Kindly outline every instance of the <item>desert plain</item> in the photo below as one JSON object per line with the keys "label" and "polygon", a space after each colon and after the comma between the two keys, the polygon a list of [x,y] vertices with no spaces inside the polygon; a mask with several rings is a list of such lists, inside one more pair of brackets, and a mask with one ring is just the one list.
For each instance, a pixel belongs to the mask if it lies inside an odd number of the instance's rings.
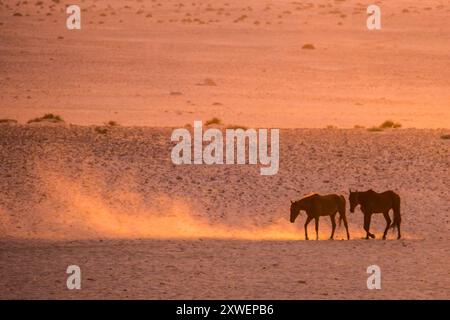
{"label": "desert plain", "polygon": [[[450,5],[445,1],[376,1],[382,10],[382,30],[367,31],[366,1],[233,1],[126,1],[80,0],[82,30],[67,30],[64,1],[0,1],[0,227],[0,299],[450,299],[449,119],[449,72]],[[215,127],[280,128],[280,170],[275,176],[261,176],[257,165],[174,165],[170,159],[172,130],[217,117]],[[303,241],[304,212],[293,225],[289,221],[289,202],[312,192],[348,195],[349,189],[395,190],[401,197],[403,239],[397,241],[392,230],[385,241],[380,240],[385,221],[380,214],[373,217],[372,227],[377,239],[364,241],[361,210],[349,214],[351,240],[346,242],[342,226],[333,241],[329,240],[330,220],[320,219],[320,240]],[[67,266],[78,265],[82,271],[82,290],[67,290]],[[382,271],[382,290],[367,290],[367,267],[376,264]],[[26,122],[47,113],[59,114],[65,121]],[[374,128],[387,119],[401,124],[401,128]],[[313,224],[309,225],[310,238],[314,238]]]}

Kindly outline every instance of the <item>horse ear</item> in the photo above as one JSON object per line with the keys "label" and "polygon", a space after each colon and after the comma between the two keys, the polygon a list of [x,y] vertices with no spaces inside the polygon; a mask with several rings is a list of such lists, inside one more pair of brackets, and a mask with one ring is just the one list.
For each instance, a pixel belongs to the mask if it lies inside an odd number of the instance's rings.
{"label": "horse ear", "polygon": [[290,200],[291,204],[294,204],[294,201]]}

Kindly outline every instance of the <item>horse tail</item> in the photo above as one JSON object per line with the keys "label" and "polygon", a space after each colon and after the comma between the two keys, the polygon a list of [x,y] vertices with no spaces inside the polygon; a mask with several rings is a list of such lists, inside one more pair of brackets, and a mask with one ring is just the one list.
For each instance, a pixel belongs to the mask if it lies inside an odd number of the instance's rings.
{"label": "horse tail", "polygon": [[346,211],[346,201],[344,196],[340,195],[340,203],[341,201],[339,208],[339,224],[338,222],[339,227],[341,226],[343,218],[344,218]]}
{"label": "horse tail", "polygon": [[400,206],[400,198],[396,193],[394,196],[393,206],[394,218],[392,223],[390,227],[391,228],[395,229],[395,228],[400,226],[401,221]]}

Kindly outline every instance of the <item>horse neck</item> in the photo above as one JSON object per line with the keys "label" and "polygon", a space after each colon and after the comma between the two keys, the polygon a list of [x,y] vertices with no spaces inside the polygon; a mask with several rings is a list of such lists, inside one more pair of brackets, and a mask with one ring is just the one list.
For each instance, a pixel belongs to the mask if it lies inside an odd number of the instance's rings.
{"label": "horse neck", "polygon": [[297,200],[296,207],[299,210],[306,210],[307,208],[308,199],[302,199],[298,201]]}
{"label": "horse neck", "polygon": [[358,196],[357,199],[358,199],[357,203],[361,205],[364,204],[367,200],[367,196],[369,193],[369,191],[364,191],[366,192],[357,192]]}

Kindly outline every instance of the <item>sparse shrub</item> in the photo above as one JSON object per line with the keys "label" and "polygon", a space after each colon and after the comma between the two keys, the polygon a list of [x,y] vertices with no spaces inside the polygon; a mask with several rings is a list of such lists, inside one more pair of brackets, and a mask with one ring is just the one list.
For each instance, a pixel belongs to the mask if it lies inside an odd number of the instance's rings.
{"label": "sparse shrub", "polygon": [[213,119],[208,120],[205,122],[205,126],[216,125],[221,125],[222,123],[222,122],[219,118],[215,117],[211,118]]}
{"label": "sparse shrub", "polygon": [[381,124],[380,127],[381,128],[383,129],[388,128],[400,128],[401,126],[401,124],[400,123],[396,123],[390,120],[387,120]]}
{"label": "sparse shrub", "polygon": [[304,44],[302,48],[302,49],[311,50],[315,49],[315,46],[312,44]]}
{"label": "sparse shrub", "polygon": [[100,134],[106,134],[108,130],[106,129],[108,128],[100,127],[95,127],[94,131],[95,129],[95,133],[96,132]]}
{"label": "sparse shrub", "polygon": [[380,132],[384,130],[380,127],[373,127],[366,129],[370,132]]}
{"label": "sparse shrub", "polygon": [[450,139],[450,134],[445,134],[441,136],[441,139],[448,140]]}
{"label": "sparse shrub", "polygon": [[203,84],[206,86],[216,86],[216,84],[214,80],[208,78],[206,79],[205,79]]}
{"label": "sparse shrub", "polygon": [[32,119],[27,122],[28,123],[41,122],[43,121],[56,123],[60,122],[64,122],[64,121],[59,115],[55,115],[51,113],[47,114],[44,115],[44,116],[37,118]]}
{"label": "sparse shrub", "polygon": [[392,128],[394,126],[394,122],[390,120],[387,120],[383,122],[380,126],[380,128]]}
{"label": "sparse shrub", "polygon": [[326,128],[329,129],[337,129],[337,126],[333,125],[327,125]]}
{"label": "sparse shrub", "polygon": [[6,119],[0,119],[0,124],[13,124],[17,123],[17,120],[13,119],[9,119],[5,118]]}
{"label": "sparse shrub", "polygon": [[115,121],[111,121],[113,120],[109,121],[106,123],[105,124],[105,125],[110,126],[119,126],[119,124]]}
{"label": "sparse shrub", "polygon": [[355,124],[354,129],[364,129],[365,127],[360,125],[356,125]]}
{"label": "sparse shrub", "polygon": [[205,78],[203,82],[199,83],[198,83],[195,85],[202,86],[215,86],[217,85],[214,80],[213,80],[209,78]]}

